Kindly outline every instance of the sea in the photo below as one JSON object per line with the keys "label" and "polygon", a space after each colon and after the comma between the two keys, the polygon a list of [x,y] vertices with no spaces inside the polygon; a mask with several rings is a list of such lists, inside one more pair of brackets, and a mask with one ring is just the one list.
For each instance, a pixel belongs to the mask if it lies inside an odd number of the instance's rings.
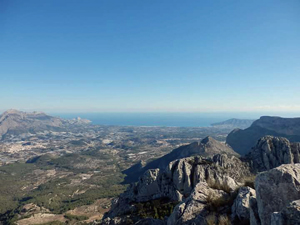
{"label": "sea", "polygon": [[99,125],[105,125],[128,126],[150,126],[173,127],[209,127],[213,123],[221,122],[233,118],[252,119],[253,116],[250,118],[244,116],[238,115],[218,113],[58,113],[51,115],[58,116],[65,119],[72,119],[78,117],[91,120],[92,124]]}

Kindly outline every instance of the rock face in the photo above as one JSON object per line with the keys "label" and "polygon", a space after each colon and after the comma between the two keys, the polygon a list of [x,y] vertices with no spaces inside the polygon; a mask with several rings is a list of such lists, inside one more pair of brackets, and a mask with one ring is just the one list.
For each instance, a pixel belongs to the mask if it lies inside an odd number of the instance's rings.
{"label": "rock face", "polygon": [[0,115],[0,140],[6,133],[18,134],[28,132],[35,132],[47,130],[58,131],[64,130],[65,127],[71,125],[80,125],[89,123],[90,121],[83,119],[78,118],[73,120],[66,120],[59,118],[50,116],[45,114],[46,113],[38,112],[28,113],[16,110],[9,110]]}
{"label": "rock face", "polygon": [[[169,163],[175,160],[196,155],[199,155],[205,157],[211,157],[217,154],[226,154],[230,156],[235,156],[239,157],[239,154],[232,150],[232,148],[224,143],[220,142],[216,140],[211,137],[206,137],[200,142],[195,142],[188,145],[182,146],[176,149],[162,157],[151,162],[146,165],[139,170],[134,170],[130,168],[123,172],[127,175],[127,182],[133,182],[137,181],[139,176],[149,169],[154,169],[156,168],[163,169],[168,166]],[[139,165],[132,166],[136,168]]]}
{"label": "rock face", "polygon": [[[268,225],[289,225],[300,224],[300,170],[299,155],[300,143],[291,143],[287,138],[266,136],[259,140],[257,144],[247,156],[241,159],[227,154],[217,154],[212,157],[193,156],[176,160],[169,163],[164,170],[159,168],[147,170],[139,179],[137,183],[133,184],[120,196],[111,209],[105,216],[104,225],[124,224],[128,219],[133,221],[131,215],[135,215],[134,222],[143,221],[136,212],[137,203],[146,205],[153,200],[162,199],[167,199],[167,203],[177,203],[170,215],[163,220],[157,221],[157,224],[177,225],[214,224],[233,224]],[[245,185],[246,178],[253,175],[253,171],[258,172],[254,184],[255,190]],[[215,143],[209,137],[200,142],[204,145]],[[247,179],[247,185],[252,186],[251,179]]]}
{"label": "rock face", "polygon": [[300,164],[286,164],[273,169],[266,172],[260,173],[257,177],[255,181],[255,186],[257,201],[257,208],[261,224],[263,225],[267,225],[271,224],[271,216],[274,212],[278,212],[282,209],[286,207],[292,201],[300,199]]}
{"label": "rock face", "polygon": [[286,138],[282,138],[269,136],[265,136],[258,141],[256,146],[252,149],[248,156],[252,161],[252,165],[254,169],[259,172],[269,170],[284,164],[299,163],[299,152],[300,150],[299,143],[290,143]]}
{"label": "rock face", "polygon": [[212,188],[208,186],[208,184],[204,182],[199,182],[195,187],[191,195],[182,202],[176,206],[173,212],[168,219],[167,223],[168,225],[195,224],[206,224],[206,218],[209,214],[209,212],[206,208],[206,204],[208,203],[209,196],[214,196],[214,198],[226,198],[228,194],[221,190],[217,190]]}
{"label": "rock face", "polygon": [[271,219],[271,225],[300,225],[300,200],[298,200],[291,202],[289,205],[280,212],[279,213],[277,212],[273,213]]}
{"label": "rock face", "polygon": [[257,202],[256,197],[252,196],[252,198],[251,196],[249,200],[250,208],[250,225],[261,225],[260,218],[258,213]]}
{"label": "rock face", "polygon": [[[222,195],[226,193],[217,189],[222,188],[229,192],[234,190],[239,187],[239,182],[245,176],[250,174],[249,166],[234,156],[220,155],[215,155],[212,159],[207,159],[197,156],[180,159],[169,163],[165,170],[157,169],[153,169],[146,171],[136,184],[132,184],[119,198],[113,205],[111,211],[104,216],[109,220],[108,218],[122,217],[124,215],[134,212],[135,208],[133,203],[140,202],[145,202],[156,199],[166,198],[173,202],[180,202],[184,200],[176,209],[172,215],[170,221],[176,220],[184,222],[192,220],[200,221],[204,218],[205,212],[203,211],[205,204],[205,196],[212,191],[216,195]],[[197,216],[201,210],[201,216]],[[172,224],[172,222],[167,223]]]}
{"label": "rock face", "polygon": [[236,157],[223,154],[216,155],[211,158],[206,158],[195,156],[172,161],[164,170],[158,168],[146,171],[137,183],[131,185],[119,198],[113,205],[112,209],[105,215],[104,224],[108,225],[125,223],[124,221],[134,219],[127,215],[136,215],[134,222],[143,221],[137,215],[136,202],[146,204],[150,201],[157,199],[166,199],[170,202],[177,204],[168,218],[155,222],[163,224],[174,225],[203,224],[220,223],[222,216],[231,216],[231,224],[271,225],[279,225],[300,224],[300,163],[295,163],[295,155],[298,151],[298,144],[291,144],[287,139],[267,136],[259,141],[257,147],[259,154],[254,151],[257,161],[251,163],[263,170],[268,170],[258,174],[255,180],[255,190],[246,186],[242,187],[244,178],[252,175],[250,165]]}
{"label": "rock face", "polygon": [[260,138],[267,135],[271,135],[277,137],[283,137],[287,138],[290,142],[300,142],[300,118],[285,118],[264,116],[258,120],[254,121],[252,125],[248,128],[243,130],[239,129],[233,130],[227,137],[226,142],[237,152],[242,155],[247,154]]}
{"label": "rock face", "polygon": [[238,222],[249,223],[250,221],[250,198],[253,197],[255,198],[256,196],[255,190],[249,187],[241,187],[235,200],[232,207],[232,220]]}

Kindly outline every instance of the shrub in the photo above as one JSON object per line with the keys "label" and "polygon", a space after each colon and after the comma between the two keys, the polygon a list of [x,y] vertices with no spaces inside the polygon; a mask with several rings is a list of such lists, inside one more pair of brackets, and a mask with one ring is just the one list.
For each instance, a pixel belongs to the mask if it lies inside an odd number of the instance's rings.
{"label": "shrub", "polygon": [[252,175],[254,176],[245,177],[244,180],[244,186],[247,186],[252,188],[255,189],[255,184],[254,186],[256,176]]}
{"label": "shrub", "polygon": [[208,186],[214,189],[226,191],[224,192],[229,193],[233,190],[228,186],[228,184],[226,183],[222,183],[222,184],[218,182],[214,181],[210,179],[208,179],[207,182]]}
{"label": "shrub", "polygon": [[86,220],[89,218],[86,216],[82,216],[69,214],[65,214],[64,217],[69,220],[74,220],[81,221]]}
{"label": "shrub", "polygon": [[207,225],[216,225],[217,218],[215,214],[213,213],[214,214],[209,214],[206,218]]}
{"label": "shrub", "polygon": [[209,193],[206,199],[207,203],[207,205],[206,206],[209,211],[214,212],[218,212],[218,211],[221,207],[225,207],[226,206],[230,209],[238,193],[238,189],[233,192],[229,194],[226,196],[220,196],[222,197],[217,196],[212,192]]}
{"label": "shrub", "polygon": [[155,199],[157,200],[152,200],[147,202],[143,202],[137,203],[134,204],[137,210],[137,216],[141,218],[152,218],[159,219],[163,220],[166,216],[168,217],[172,213],[174,208],[178,203],[179,202],[174,202],[167,199]]}
{"label": "shrub", "polygon": [[231,225],[231,222],[229,217],[227,216],[229,215],[221,215],[220,217],[219,215],[218,221],[218,225]]}
{"label": "shrub", "polygon": [[60,221],[52,221],[50,222],[39,224],[34,224],[37,225],[62,225],[66,224]]}
{"label": "shrub", "polygon": [[206,218],[207,225],[231,225],[231,223],[230,219],[227,214],[218,216],[214,213],[211,214],[209,214]]}

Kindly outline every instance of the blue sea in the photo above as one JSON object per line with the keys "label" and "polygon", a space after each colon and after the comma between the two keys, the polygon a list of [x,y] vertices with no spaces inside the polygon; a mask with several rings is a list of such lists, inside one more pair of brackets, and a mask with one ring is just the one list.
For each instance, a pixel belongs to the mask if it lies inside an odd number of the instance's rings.
{"label": "blue sea", "polygon": [[153,126],[176,127],[209,127],[212,123],[221,122],[232,118],[236,115],[220,114],[196,113],[70,113],[66,114],[51,114],[54,116],[58,116],[65,119],[70,119],[78,117],[91,120],[93,124],[100,125],[106,125],[129,126]]}

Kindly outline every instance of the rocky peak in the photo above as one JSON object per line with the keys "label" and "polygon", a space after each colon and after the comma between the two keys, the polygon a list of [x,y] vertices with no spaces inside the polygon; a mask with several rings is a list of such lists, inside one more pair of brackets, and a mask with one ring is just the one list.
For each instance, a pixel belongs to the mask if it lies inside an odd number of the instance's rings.
{"label": "rocky peak", "polygon": [[[250,175],[249,167],[239,159],[234,156],[220,155],[213,158],[214,159],[195,156],[181,159],[170,162],[165,169],[149,169],[140,177],[138,182],[131,185],[120,197],[115,203],[110,212],[105,216],[111,218],[125,215],[135,209],[132,206],[134,202],[145,202],[157,199],[166,198],[174,202],[184,201],[182,207],[187,204],[193,204],[194,201],[200,193],[207,195],[211,191],[217,194],[223,193],[224,191],[213,190],[213,188],[207,186],[226,187],[226,191],[232,191],[237,188],[244,177]],[[185,216],[179,216],[183,221],[190,217],[188,209]],[[170,220],[178,220],[178,213],[175,213]],[[200,190],[195,186],[202,187],[206,187],[206,190]],[[204,209],[205,203],[201,204],[201,209]],[[197,213],[192,215],[197,218]],[[192,196],[190,200],[187,200],[189,196]],[[202,185],[198,186],[200,182]]]}
{"label": "rocky peak", "polygon": [[[219,154],[226,154],[230,156],[234,156],[239,157],[239,154],[232,150],[232,148],[226,144],[218,141],[209,136],[205,138],[200,142],[194,142],[188,145],[182,146],[165,155],[162,157],[150,162],[145,166],[140,168],[137,164],[123,172],[129,176],[126,178],[128,182],[132,182],[137,181],[138,177],[142,175],[146,170],[158,168],[163,169],[167,167],[170,162],[180,159],[193,156],[212,157]],[[138,171],[134,169],[142,168]]]}
{"label": "rocky peak", "polygon": [[201,142],[202,144],[213,143],[218,142],[210,136],[205,137],[204,140],[203,138]]}
{"label": "rocky peak", "polygon": [[274,168],[283,164],[288,164],[295,163],[299,162],[299,155],[300,147],[299,143],[290,143],[288,139],[280,137],[266,136],[258,140],[257,144],[251,151],[248,156],[252,162],[252,165],[255,171],[263,171],[268,170]]}

